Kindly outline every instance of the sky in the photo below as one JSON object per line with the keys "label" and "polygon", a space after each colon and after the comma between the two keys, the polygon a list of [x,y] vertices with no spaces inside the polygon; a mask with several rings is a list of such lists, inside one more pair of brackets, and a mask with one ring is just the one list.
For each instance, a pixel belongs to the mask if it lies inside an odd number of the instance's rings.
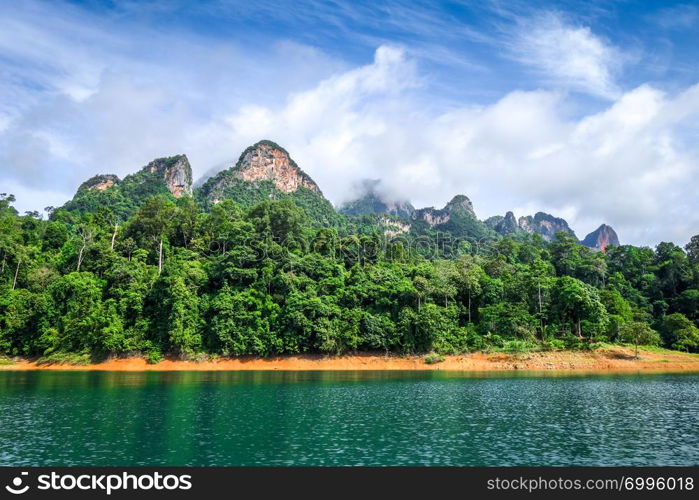
{"label": "sky", "polygon": [[0,0],[0,192],[14,193],[19,211],[63,205],[85,179],[102,172],[126,176],[158,157],[184,153],[190,158],[196,180],[232,165],[246,146],[265,138],[283,145],[336,206],[356,195],[362,179],[379,179],[387,197],[410,200],[415,206],[442,206],[458,193],[469,196],[480,219],[512,210],[517,217],[543,211],[566,219],[580,239],[604,222],[614,227],[623,243],[653,246],[664,240],[683,245],[699,230],[699,2],[647,0],[534,2],[516,0],[440,1],[370,0],[348,1],[72,1]]}

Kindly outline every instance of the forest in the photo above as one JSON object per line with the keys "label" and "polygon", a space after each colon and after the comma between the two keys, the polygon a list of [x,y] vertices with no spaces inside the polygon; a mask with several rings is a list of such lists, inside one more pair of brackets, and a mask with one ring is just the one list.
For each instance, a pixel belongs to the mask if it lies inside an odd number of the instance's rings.
{"label": "forest", "polygon": [[693,353],[699,350],[699,234],[684,248],[665,241],[654,249],[627,245],[607,248],[606,254],[580,245],[575,238],[560,232],[550,243],[535,234],[475,240],[457,240],[435,233],[388,236],[372,216],[337,217],[338,224],[316,224],[301,207],[287,199],[267,200],[246,208],[229,199],[205,208],[193,197],[173,198],[161,193],[149,194],[143,203],[114,210],[94,202],[88,210],[53,209],[47,220],[34,211],[21,215],[13,208],[14,196],[0,195],[0,354],[54,360],[92,360],[111,356],[142,355],[155,364],[166,354],[194,360],[206,356],[269,356],[291,353],[341,354],[355,351],[407,354],[428,353],[448,354],[481,350],[588,349],[609,342],[655,345]]}

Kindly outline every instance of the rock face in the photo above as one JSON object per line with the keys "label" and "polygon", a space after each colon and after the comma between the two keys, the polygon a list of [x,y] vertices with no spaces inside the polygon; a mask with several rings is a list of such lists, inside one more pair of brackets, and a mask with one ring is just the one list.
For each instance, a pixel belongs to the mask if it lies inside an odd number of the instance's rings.
{"label": "rock face", "polygon": [[235,174],[238,178],[249,182],[263,180],[269,180],[273,182],[277,189],[284,193],[294,192],[302,186],[320,194],[320,190],[314,181],[299,168],[284,149],[269,141],[260,141],[243,153],[235,169]]}
{"label": "rock face", "polygon": [[140,170],[121,179],[111,174],[94,176],[80,186],[72,200],[66,203],[62,208],[70,212],[88,213],[95,212],[101,208],[108,208],[122,221],[128,219],[147,198],[156,194],[168,195],[168,193],[177,198],[193,194],[192,185],[192,170],[186,155],[175,156],[155,159]]}
{"label": "rock face", "polygon": [[391,215],[408,219],[414,214],[415,209],[409,201],[392,200],[385,194],[381,192],[380,186],[381,180],[366,179],[360,182],[359,191],[362,195],[355,200],[345,203],[338,208],[338,212],[345,215],[357,215],[380,214]]}
{"label": "rock face", "polygon": [[412,219],[425,221],[431,227],[448,223],[454,216],[466,216],[475,218],[475,214],[472,203],[469,198],[464,195],[457,195],[442,209],[437,209],[430,207],[417,210],[412,214]]}
{"label": "rock face", "polygon": [[90,179],[82,184],[79,189],[85,189],[103,191],[115,185],[119,184],[120,180],[117,175],[109,174],[104,174],[95,176]]}
{"label": "rock face", "polygon": [[244,209],[248,209],[262,202],[287,199],[295,204],[305,212],[312,224],[319,226],[337,226],[343,222],[341,217],[323,194],[317,185],[293,160],[285,149],[271,141],[262,140],[244,150],[235,165],[220,172],[209,178],[193,191],[195,198],[203,208],[208,209],[224,200],[232,200]]}
{"label": "rock face", "polygon": [[429,207],[421,209],[415,211],[412,217],[413,220],[420,220],[426,222],[431,227],[447,223],[450,219],[450,215],[445,209],[436,209],[433,207]]}
{"label": "rock face", "polygon": [[241,155],[236,165],[229,169],[223,171],[207,180],[201,187],[201,193],[213,203],[217,203],[226,196],[227,191],[241,181],[253,184],[264,182],[270,182],[277,191],[284,194],[296,193],[300,188],[305,188],[322,197],[322,193],[317,185],[290,157],[287,151],[278,145],[268,140],[262,140],[246,149]]}
{"label": "rock face", "polygon": [[475,214],[472,203],[469,198],[464,195],[457,195],[449,202],[448,202],[444,209],[447,212],[451,215],[457,214],[466,215],[470,215],[475,216]]}
{"label": "rock face", "polygon": [[618,246],[620,245],[618,237],[616,233],[612,227],[605,224],[603,224],[594,231],[590,233],[583,239],[582,244],[591,248],[595,248],[605,252],[608,245]]}
{"label": "rock face", "polygon": [[520,217],[519,222],[519,227],[523,230],[530,233],[536,233],[542,236],[546,241],[551,241],[556,233],[563,232],[575,237],[574,231],[570,228],[565,220],[542,212],[538,212],[533,216],[528,216]]}
{"label": "rock face", "polygon": [[378,220],[379,225],[384,228],[384,235],[390,237],[394,237],[399,235],[404,234],[409,232],[411,228],[410,224],[397,220],[390,219],[387,217],[383,217]]}
{"label": "rock face", "polygon": [[161,158],[154,160],[143,169],[155,174],[163,180],[171,194],[177,198],[187,195],[192,197],[192,170],[190,164],[186,155],[178,155],[166,158]]}
{"label": "rock face", "polygon": [[494,226],[494,230],[500,234],[505,235],[516,233],[520,229],[517,221],[512,211],[508,211],[505,216]]}

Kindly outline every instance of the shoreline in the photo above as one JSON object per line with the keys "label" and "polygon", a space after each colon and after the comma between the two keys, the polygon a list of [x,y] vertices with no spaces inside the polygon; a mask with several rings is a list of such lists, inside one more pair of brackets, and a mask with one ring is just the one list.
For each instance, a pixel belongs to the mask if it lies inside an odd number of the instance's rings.
{"label": "shoreline", "polygon": [[266,358],[249,357],[231,358],[216,358],[199,361],[189,361],[167,358],[156,364],[148,364],[144,357],[115,358],[92,364],[38,363],[33,359],[13,358],[9,364],[0,364],[0,371],[33,371],[37,370],[82,371],[263,371],[374,371],[397,370],[422,371],[426,370],[476,372],[518,371],[576,373],[592,372],[605,373],[699,373],[699,355],[659,349],[643,349],[639,351],[640,359],[634,359],[633,347],[612,346],[591,351],[559,351],[508,353],[486,353],[480,352],[446,356],[443,361],[431,364],[425,363],[425,356],[404,356],[373,354],[354,354],[339,356],[313,355],[291,355]]}

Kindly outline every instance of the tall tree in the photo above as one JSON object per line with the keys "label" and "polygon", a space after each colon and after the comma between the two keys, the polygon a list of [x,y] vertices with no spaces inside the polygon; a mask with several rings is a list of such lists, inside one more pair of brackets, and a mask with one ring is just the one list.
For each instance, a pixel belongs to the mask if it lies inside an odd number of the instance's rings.
{"label": "tall tree", "polygon": [[164,257],[164,243],[173,230],[173,222],[177,214],[176,206],[169,200],[161,196],[156,196],[148,199],[135,215],[130,224],[128,232],[132,235],[136,241],[149,242],[155,245],[157,250],[158,274],[162,274]]}

